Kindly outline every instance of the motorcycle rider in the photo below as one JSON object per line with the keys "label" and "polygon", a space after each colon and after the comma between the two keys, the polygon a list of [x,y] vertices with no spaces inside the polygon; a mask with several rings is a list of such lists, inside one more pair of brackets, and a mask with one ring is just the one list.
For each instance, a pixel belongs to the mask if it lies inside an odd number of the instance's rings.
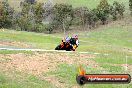
{"label": "motorcycle rider", "polygon": [[66,44],[70,44],[71,48],[72,46],[74,51],[76,48],[76,47],[80,46],[79,45],[78,35],[73,35],[72,37],[68,36],[65,38]]}
{"label": "motorcycle rider", "polygon": [[68,36],[67,36],[63,39],[62,40],[61,44],[56,47],[55,50],[62,50],[71,51],[75,51],[76,49],[79,45],[78,35],[73,35],[72,37]]}
{"label": "motorcycle rider", "polygon": [[68,42],[69,44],[71,37],[70,36],[66,36],[65,41],[66,42]]}
{"label": "motorcycle rider", "polygon": [[70,42],[73,46],[75,43],[78,47],[79,45],[78,35],[73,35],[71,39],[70,38]]}

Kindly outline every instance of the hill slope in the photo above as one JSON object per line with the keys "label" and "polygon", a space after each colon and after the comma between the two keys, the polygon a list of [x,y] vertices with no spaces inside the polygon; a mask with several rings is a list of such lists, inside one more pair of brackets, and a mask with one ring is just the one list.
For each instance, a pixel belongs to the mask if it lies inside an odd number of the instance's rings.
{"label": "hill slope", "polygon": [[[80,87],[76,82],[75,77],[77,73],[78,75],[78,67],[81,63],[88,74],[96,73],[99,74],[103,73],[110,74],[115,73],[113,74],[119,73],[117,74],[126,73],[132,75],[132,41],[132,28],[131,19],[129,18],[130,19],[125,19],[118,21],[113,22],[115,23],[108,23],[110,24],[104,26],[100,26],[100,27],[90,31],[79,31],[73,32],[79,34],[80,45],[76,51],[74,52],[68,53],[46,52],[36,52],[16,51],[12,51],[0,50],[0,87],[5,88],[10,88],[8,87],[17,88],[44,88],[42,87],[49,88],[57,88],[55,87],[62,88],[80,88]],[[7,47],[30,48],[40,48],[53,50],[60,42],[61,40],[64,36],[62,33],[52,34],[48,34],[28,32],[17,31],[4,29],[0,29],[0,47]],[[131,88],[131,84],[124,84],[126,85],[121,84],[119,85],[107,84],[97,85],[91,84],[89,85],[84,85],[84,87],[82,88],[104,88],[102,87],[109,88]],[[70,34],[74,33],[71,31],[69,31]],[[85,52],[83,53],[79,53],[80,51]]]}

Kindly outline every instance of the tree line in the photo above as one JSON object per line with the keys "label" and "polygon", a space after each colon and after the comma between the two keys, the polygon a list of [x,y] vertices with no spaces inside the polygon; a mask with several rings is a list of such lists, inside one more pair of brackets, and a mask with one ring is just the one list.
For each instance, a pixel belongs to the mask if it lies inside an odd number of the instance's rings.
{"label": "tree line", "polygon": [[[88,7],[79,7],[73,8],[72,5],[66,4],[57,4],[53,5],[50,3],[38,3],[37,1],[33,0],[26,0],[20,3],[20,5],[21,11],[16,11],[9,5],[8,0],[4,0],[6,1],[0,1],[0,28],[9,28],[17,30],[25,31],[42,32],[52,33],[54,31],[58,31],[69,30],[71,26],[82,26],[91,29],[95,27],[99,23],[100,25],[104,25],[108,23],[108,21],[112,19],[113,21],[123,18],[125,10],[125,7],[123,3],[120,3],[116,1],[115,0],[111,6],[107,1],[108,0],[101,0],[97,7],[93,9],[89,9]],[[129,0],[129,6],[132,16],[132,0]]]}

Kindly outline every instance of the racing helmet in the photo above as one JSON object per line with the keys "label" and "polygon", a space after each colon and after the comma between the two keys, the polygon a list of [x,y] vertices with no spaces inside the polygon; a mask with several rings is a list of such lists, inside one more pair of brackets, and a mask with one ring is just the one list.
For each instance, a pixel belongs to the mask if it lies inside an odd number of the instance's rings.
{"label": "racing helmet", "polygon": [[75,34],[71,37],[77,39],[78,39],[78,35],[76,34]]}

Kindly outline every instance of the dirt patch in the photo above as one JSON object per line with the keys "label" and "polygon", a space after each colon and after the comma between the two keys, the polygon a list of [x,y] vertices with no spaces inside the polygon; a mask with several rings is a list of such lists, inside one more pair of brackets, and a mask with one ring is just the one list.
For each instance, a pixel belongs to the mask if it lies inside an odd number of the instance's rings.
{"label": "dirt patch", "polygon": [[[66,84],[65,82],[62,82],[54,76],[52,76],[54,75],[45,77],[41,74],[43,73],[51,71],[56,69],[59,64],[76,64],[80,65],[78,64],[90,65],[94,66],[98,64],[92,60],[89,59],[94,58],[95,58],[95,55],[85,54],[71,53],[73,54],[69,53],[49,53],[47,52],[43,53],[39,53],[35,52],[35,53],[31,55],[32,54],[25,54],[21,53],[17,54],[4,54],[6,55],[0,54],[0,69],[6,72],[7,71],[15,71],[13,70],[19,71],[23,73],[34,74],[32,75],[38,76],[41,80],[45,80],[49,82],[59,88],[63,88],[67,85]],[[73,88],[78,88],[78,86],[74,86]]]}
{"label": "dirt patch", "polygon": [[0,46],[10,46],[19,47],[30,48],[31,46],[25,43],[13,41],[0,41]]}
{"label": "dirt patch", "polygon": [[[41,53],[43,54],[36,53],[32,54],[34,55],[20,53],[18,54],[10,54],[2,55],[1,53],[0,57],[1,61],[0,59],[0,68],[3,68],[5,70],[11,69],[14,70],[14,69],[19,71],[24,72],[31,74],[38,75],[42,73],[43,72],[47,72],[51,70],[54,70],[58,65],[62,63],[71,64],[82,64],[89,65],[93,65],[97,64],[93,61],[89,59],[92,58],[96,57],[95,56],[95,55],[77,54],[71,54],[71,55],[64,53]],[[4,61],[2,60],[5,59]]]}

